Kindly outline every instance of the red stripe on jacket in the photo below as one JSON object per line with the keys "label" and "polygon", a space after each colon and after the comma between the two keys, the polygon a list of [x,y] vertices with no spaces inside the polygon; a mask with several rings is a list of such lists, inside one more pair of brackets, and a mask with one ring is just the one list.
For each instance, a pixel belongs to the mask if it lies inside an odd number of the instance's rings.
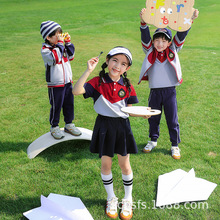
{"label": "red stripe on jacket", "polygon": [[184,40],[182,43],[178,43],[176,39],[176,35],[173,40],[174,40],[175,45],[178,47],[182,46],[184,44]]}

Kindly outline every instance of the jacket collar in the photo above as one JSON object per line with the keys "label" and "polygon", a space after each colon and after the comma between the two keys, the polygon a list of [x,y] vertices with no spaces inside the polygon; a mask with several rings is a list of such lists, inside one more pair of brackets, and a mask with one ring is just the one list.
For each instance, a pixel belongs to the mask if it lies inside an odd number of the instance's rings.
{"label": "jacket collar", "polygon": [[[175,53],[169,48],[171,47],[167,47],[165,51],[164,52],[166,56],[166,57],[169,61],[173,61],[175,57]],[[150,63],[153,64],[155,61],[159,52],[155,49],[157,48],[153,48],[153,50]]]}

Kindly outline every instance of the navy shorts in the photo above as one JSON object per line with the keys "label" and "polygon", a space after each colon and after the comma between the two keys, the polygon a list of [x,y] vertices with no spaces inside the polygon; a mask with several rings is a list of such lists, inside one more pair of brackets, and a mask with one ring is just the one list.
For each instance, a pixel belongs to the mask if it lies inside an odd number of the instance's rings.
{"label": "navy shorts", "polygon": [[138,151],[137,146],[132,132],[131,130],[130,123],[129,119],[124,119],[120,117],[116,118],[103,116],[102,115],[98,115],[94,126],[93,134],[90,147],[90,151],[93,153],[99,153],[99,157],[106,156],[113,157],[115,153],[124,156],[128,155],[126,154],[137,153]]}

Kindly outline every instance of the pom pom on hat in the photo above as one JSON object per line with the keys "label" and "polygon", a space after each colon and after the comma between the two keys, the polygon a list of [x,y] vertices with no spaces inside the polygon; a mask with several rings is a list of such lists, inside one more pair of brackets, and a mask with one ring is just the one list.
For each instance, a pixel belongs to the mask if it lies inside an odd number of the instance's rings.
{"label": "pom pom on hat", "polygon": [[44,21],[46,22],[42,22],[40,27],[40,31],[43,38],[45,40],[47,36],[55,30],[60,27],[61,29],[61,26],[57,23],[53,21]]}

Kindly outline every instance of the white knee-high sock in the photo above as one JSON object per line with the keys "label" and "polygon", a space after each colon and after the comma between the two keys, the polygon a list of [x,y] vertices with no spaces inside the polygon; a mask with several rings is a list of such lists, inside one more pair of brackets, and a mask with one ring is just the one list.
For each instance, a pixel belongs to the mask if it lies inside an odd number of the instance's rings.
{"label": "white knee-high sock", "polygon": [[133,173],[132,173],[128,175],[126,175],[122,174],[122,178],[124,186],[125,194],[124,199],[126,199],[130,201],[131,203],[132,201],[132,196],[133,180]]}
{"label": "white knee-high sock", "polygon": [[101,177],[106,191],[107,193],[107,200],[112,198],[115,197],[116,197],[114,193],[113,186],[113,177],[111,172],[109,175],[105,175],[101,173]]}

